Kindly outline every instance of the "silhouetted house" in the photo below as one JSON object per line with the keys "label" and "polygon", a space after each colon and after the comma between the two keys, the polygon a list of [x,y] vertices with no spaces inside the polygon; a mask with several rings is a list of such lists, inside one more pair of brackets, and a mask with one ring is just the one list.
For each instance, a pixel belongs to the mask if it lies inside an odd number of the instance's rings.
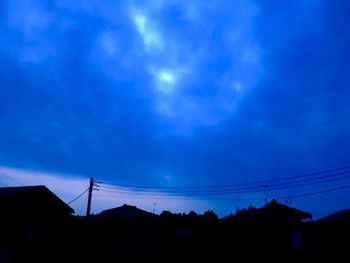
{"label": "silhouetted house", "polygon": [[317,220],[316,223],[325,224],[334,224],[345,223],[350,224],[350,209],[345,209],[333,213]]}
{"label": "silhouetted house", "polygon": [[19,217],[23,218],[34,217],[46,217],[50,216],[59,217],[69,216],[75,211],[65,203],[46,187],[42,185],[37,186],[11,187],[0,188],[0,208],[1,214],[5,217]]}
{"label": "silhouetted house", "polygon": [[272,249],[295,251],[299,251],[305,248],[306,241],[305,238],[305,227],[303,221],[308,220],[312,221],[312,215],[308,213],[277,202],[276,200],[272,200],[271,202],[257,210],[258,220],[266,227],[261,231],[262,237],[261,242],[265,248]]}
{"label": "silhouetted house", "polygon": [[[62,236],[63,225],[74,211],[73,209],[66,204],[45,186],[27,186],[23,187],[12,187],[0,188],[0,262],[24,262],[37,261],[28,259],[35,254],[34,258],[45,253],[53,242],[58,242]],[[50,247],[56,247],[55,244]],[[37,250],[34,248],[41,248]]]}
{"label": "silhouetted house", "polygon": [[[125,204],[122,206],[106,210],[104,210],[95,216],[96,222],[100,222],[99,232],[103,233],[102,235],[102,239],[109,240],[109,244],[113,244],[113,250],[117,247],[121,250],[120,253],[127,253],[128,250],[133,256],[137,256],[138,254],[149,253],[146,251],[152,251],[152,247],[154,247],[157,239],[156,223],[158,216],[154,214],[130,205]],[[130,250],[132,247],[132,253]]]}
{"label": "silhouetted house", "polygon": [[[307,241],[306,237],[304,220],[313,218],[311,214],[285,205],[279,203],[273,199],[271,202],[260,208],[255,208],[251,206],[247,209],[238,210],[235,215],[229,215],[221,219],[221,234],[224,240],[230,240],[231,244],[237,249],[238,253],[243,253],[239,256],[244,257],[245,254],[254,255],[254,251],[260,251],[272,255],[281,255],[288,253],[295,255],[299,255],[305,249]],[[255,261],[253,260],[246,261]]]}
{"label": "silhouetted house", "polygon": [[97,217],[108,220],[145,220],[154,219],[158,216],[154,214],[140,209],[135,206],[132,206],[125,204],[123,206],[106,210],[103,210],[99,215],[98,213]]}
{"label": "silhouetted house", "polygon": [[286,223],[293,223],[302,222],[302,221],[307,219],[312,220],[312,215],[309,213],[291,207],[277,202],[276,200],[272,200],[271,202],[257,210],[258,219],[262,222],[271,223],[275,222]]}
{"label": "silhouetted house", "polygon": [[347,241],[350,235],[350,209],[346,209],[344,210],[338,211],[328,215],[320,219],[315,222],[315,229],[314,238],[316,242],[319,246],[319,251],[321,252],[321,256],[324,262],[347,262],[350,260],[349,253],[349,244]]}

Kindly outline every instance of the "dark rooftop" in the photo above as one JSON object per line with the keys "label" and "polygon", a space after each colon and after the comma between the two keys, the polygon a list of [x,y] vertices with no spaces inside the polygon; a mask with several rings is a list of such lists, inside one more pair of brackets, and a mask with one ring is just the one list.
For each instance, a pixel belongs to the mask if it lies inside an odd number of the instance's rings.
{"label": "dark rooftop", "polygon": [[106,219],[114,220],[118,220],[139,219],[151,219],[156,217],[158,216],[154,214],[140,209],[135,206],[124,204],[123,206],[110,209],[106,210],[104,210],[97,216],[99,216]]}
{"label": "dark rooftop", "polygon": [[45,186],[41,185],[36,186],[10,187],[0,188],[0,205],[1,209],[18,213],[22,212],[45,213],[51,213],[62,212],[66,214],[71,214],[75,211],[52,192]]}

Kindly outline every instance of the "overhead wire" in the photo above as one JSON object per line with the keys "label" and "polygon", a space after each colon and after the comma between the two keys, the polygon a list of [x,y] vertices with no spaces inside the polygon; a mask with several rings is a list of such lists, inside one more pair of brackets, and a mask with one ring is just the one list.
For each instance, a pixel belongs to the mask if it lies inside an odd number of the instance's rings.
{"label": "overhead wire", "polygon": [[[1,176],[4,176],[12,181],[16,184],[22,186],[24,185],[20,183],[20,182],[8,175],[2,170],[0,172]],[[3,183],[6,185],[8,184]]]}
{"label": "overhead wire", "polygon": [[[242,199],[233,196],[237,194],[248,194],[261,192],[265,190],[272,191],[284,190],[296,188],[300,188],[313,185],[320,185],[328,183],[350,180],[350,165],[342,167],[315,172],[297,176],[292,176],[267,180],[244,183],[222,185],[194,186],[190,187],[186,186],[182,187],[178,186],[172,187],[140,186],[120,184],[105,182],[98,182],[99,191],[107,193],[104,195],[121,197],[119,196],[131,196],[135,198],[152,198],[187,199],[189,198],[199,200],[233,200]],[[335,187],[320,191],[301,193],[303,194],[292,195],[280,198],[281,199],[288,199],[301,197],[330,192],[342,189],[350,188],[347,185],[339,187]],[[263,198],[244,198],[251,200],[263,200]]]}
{"label": "overhead wire", "polygon": [[332,192],[340,190],[349,189],[350,187],[350,185],[347,185],[343,186],[332,188],[327,189],[319,191],[312,192],[306,193],[298,194],[287,196],[276,198],[279,199],[290,199],[303,197],[316,195],[325,193]]}
{"label": "overhead wire", "polygon": [[[350,173],[350,165],[347,166],[340,167],[338,168],[325,170],[316,172],[308,173],[303,175],[287,177],[271,179],[269,180],[263,180],[252,182],[240,183],[234,184],[218,185],[196,186],[165,187],[159,186],[160,187],[148,186],[142,186],[123,184],[119,184],[107,182],[100,182],[101,184],[120,187],[125,188],[140,189],[145,190],[143,189],[174,190],[178,189],[181,190],[188,190],[195,189],[195,190],[202,189],[227,188],[254,185],[265,185],[271,183],[283,181],[310,180],[315,180],[311,178],[318,178],[314,175],[327,174],[321,177],[326,177],[335,175],[340,174]],[[333,172],[339,171],[341,170],[349,170],[347,171],[333,174]]]}
{"label": "overhead wire", "polygon": [[[128,195],[144,197],[151,196],[177,198],[200,197],[204,197],[214,199],[213,197],[225,195],[256,193],[266,190],[273,191],[290,189],[295,188],[301,188],[307,186],[350,180],[350,166],[343,166],[343,167],[310,173],[298,176],[279,178],[255,182],[234,184],[222,185],[187,187],[166,187],[138,186],[99,182],[99,190],[111,194]],[[299,196],[308,196],[309,192],[301,195]],[[329,191],[321,191],[321,193],[331,192]],[[226,199],[233,199],[233,197],[227,197]]]}
{"label": "overhead wire", "polygon": [[88,187],[87,189],[80,194],[72,200],[71,201],[67,203],[69,205],[76,201],[77,200],[86,193],[89,189]]}
{"label": "overhead wire", "polygon": [[82,215],[83,213],[83,211],[86,206],[87,201],[88,197],[89,196],[85,196],[85,198],[83,198],[80,208],[78,215]]}
{"label": "overhead wire", "polygon": [[174,194],[192,195],[229,194],[238,194],[256,192],[260,192],[265,188],[270,191],[304,187],[306,186],[317,185],[326,183],[350,180],[350,175],[344,176],[343,175],[348,173],[349,175],[350,171],[343,172],[315,178],[309,178],[306,180],[302,180],[287,182],[289,181],[274,184],[266,185],[260,185],[241,187],[236,187],[217,189],[218,188],[210,189],[185,190],[187,189],[166,190],[157,188],[136,189],[132,188],[120,187],[113,187],[102,185],[100,185],[100,191],[125,193],[132,192],[136,194]]}
{"label": "overhead wire", "polygon": [[[138,199],[154,199],[154,197],[157,197],[157,199],[172,200],[188,200],[191,196],[170,195],[160,195],[156,196],[152,195],[135,195],[131,193],[126,193],[108,192],[108,194],[99,193],[94,195],[96,197],[110,197],[117,198],[126,197],[130,197]],[[258,198],[230,197],[219,197],[197,196],[191,199],[200,200],[239,200],[243,201],[250,200],[250,201],[257,200],[263,200],[263,198]]]}

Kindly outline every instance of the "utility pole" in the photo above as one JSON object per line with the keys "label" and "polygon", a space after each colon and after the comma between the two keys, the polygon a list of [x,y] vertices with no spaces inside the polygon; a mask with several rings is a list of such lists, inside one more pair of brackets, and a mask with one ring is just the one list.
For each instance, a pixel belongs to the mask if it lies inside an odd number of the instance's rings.
{"label": "utility pole", "polygon": [[94,184],[94,180],[92,176],[90,179],[89,190],[88,195],[88,199],[87,210],[86,215],[87,217],[90,216],[91,206],[92,193]]}

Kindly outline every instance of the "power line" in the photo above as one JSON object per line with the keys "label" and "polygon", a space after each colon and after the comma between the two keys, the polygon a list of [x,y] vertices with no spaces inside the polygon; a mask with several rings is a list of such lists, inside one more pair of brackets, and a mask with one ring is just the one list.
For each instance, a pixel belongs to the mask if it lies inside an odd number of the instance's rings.
{"label": "power line", "polygon": [[75,198],[74,199],[67,203],[69,205],[80,198],[82,196],[90,189],[88,187],[85,191],[80,194]]}
{"label": "power line", "polygon": [[339,175],[349,174],[350,171],[346,171],[344,172],[338,173],[325,176],[321,176],[316,178],[308,178],[307,180],[301,181],[283,182],[270,185],[261,185],[246,187],[242,187],[215,189],[207,189],[187,190],[183,189],[169,190],[160,189],[156,188],[152,189],[148,188],[144,189],[130,189],[123,187],[116,187],[100,186],[102,191],[110,192],[127,193],[131,193],[144,195],[148,194],[155,195],[171,194],[188,195],[212,195],[231,194],[235,194],[250,193],[259,192],[267,190],[271,191],[276,190],[281,190],[294,188],[298,188],[307,186],[316,185],[333,182],[344,181],[350,179],[350,175],[342,176]]}
{"label": "power line", "polygon": [[[319,191],[305,193],[287,196],[276,198],[277,200],[286,199],[290,199],[304,197],[310,196],[332,192],[340,190],[349,189],[350,185],[346,185],[344,186],[343,186],[332,188],[327,189]],[[225,198],[197,198],[197,197],[194,199],[199,200],[249,200],[265,200],[262,198],[229,198],[231,197]],[[168,199],[173,199],[171,198],[180,199],[187,199],[193,196],[171,196],[167,195],[169,196],[161,196],[161,198]],[[112,195],[117,196],[115,197],[125,196],[123,195],[116,195],[117,192],[115,192],[111,191]],[[135,196],[133,195],[134,198],[147,198],[147,196]],[[111,196],[109,195],[100,195],[100,194],[96,196]],[[101,190],[101,191],[105,192],[109,191],[105,191]],[[151,195],[150,198],[152,197]]]}
{"label": "power line", "polygon": [[346,185],[344,186],[333,188],[331,188],[315,192],[304,193],[302,194],[293,195],[277,198],[278,199],[287,199],[298,198],[303,197],[316,195],[326,193],[340,190],[349,189],[350,187],[350,185]]}
{"label": "power line", "polygon": [[9,187],[9,185],[7,183],[1,182],[1,185],[2,183],[5,187]]}
{"label": "power line", "polygon": [[[0,173],[3,177],[4,176],[14,182],[15,182],[15,184],[22,186],[24,185],[20,183],[20,182],[6,174],[4,171],[0,171]],[[6,185],[5,182],[4,184]]]}
{"label": "power line", "polygon": [[[99,191],[109,194],[105,196],[131,196],[134,198],[144,198],[179,199],[208,200],[236,200],[243,199],[232,197],[236,194],[241,194],[256,193],[265,191],[265,199],[266,197],[266,191],[273,191],[290,189],[295,188],[301,188],[306,186],[317,185],[334,182],[345,182],[346,180],[350,180],[350,166],[342,166],[344,167],[315,172],[302,175],[254,182],[224,185],[203,186],[191,187],[157,187],[145,186],[121,185],[110,183],[99,182]],[[288,196],[279,199],[288,199],[325,193],[347,188],[350,187],[346,185],[344,186],[314,192]],[[255,198],[248,198],[245,200],[264,200],[263,198],[259,199]]]}
{"label": "power line", "polygon": [[[116,188],[121,189],[133,189],[134,191],[138,191],[154,190],[158,192],[170,192],[168,191],[176,192],[184,191],[186,192],[195,191],[197,192],[202,191],[204,192],[209,190],[214,192],[214,189],[218,189],[218,191],[224,190],[257,189],[262,189],[266,185],[270,186],[272,185],[276,186],[283,185],[293,184],[324,179],[328,179],[327,178],[350,173],[350,166],[345,166],[339,168],[316,172],[306,174],[299,176],[280,178],[273,179],[269,180],[260,181],[245,183],[232,184],[222,185],[200,186],[186,187],[164,187],[142,186],[129,185],[121,184],[109,183],[105,183],[101,182],[101,184],[118,187]],[[343,170],[347,170],[346,171],[334,173],[334,172]],[[321,176],[314,176],[316,175],[320,175],[322,174],[326,174]]]}
{"label": "power line", "polygon": [[85,196],[83,199],[80,209],[78,215],[82,215],[83,213],[83,209],[84,211],[87,202],[88,196]]}
{"label": "power line", "polygon": [[[234,197],[210,197],[204,196],[206,197],[200,196],[193,197],[189,196],[182,196],[168,195],[164,195],[162,196],[157,196],[157,199],[166,200],[190,200],[188,199],[195,200],[206,200],[210,201],[215,200],[227,200],[248,201],[255,201],[259,200],[260,201],[264,199],[262,198],[254,198]],[[124,194],[115,192],[110,192],[107,194],[100,193],[93,196],[98,197],[109,197],[116,198],[127,197],[131,197],[137,199],[145,199],[154,200],[154,196],[150,195],[145,195],[147,196],[141,195],[135,195],[131,193]]]}

